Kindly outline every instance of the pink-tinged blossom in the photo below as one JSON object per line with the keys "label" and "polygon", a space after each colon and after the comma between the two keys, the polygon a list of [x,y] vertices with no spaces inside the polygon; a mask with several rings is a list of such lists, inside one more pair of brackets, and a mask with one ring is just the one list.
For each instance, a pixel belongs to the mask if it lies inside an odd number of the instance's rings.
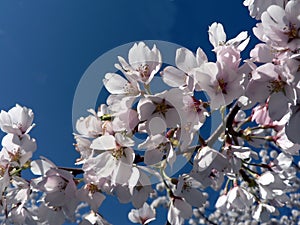
{"label": "pink-tinged blossom", "polygon": [[34,115],[31,109],[24,107],[19,106],[21,105],[16,104],[16,106],[10,109],[8,112],[1,110],[0,117],[0,124],[1,130],[7,133],[12,133],[21,136],[26,133],[27,133],[33,128],[35,124],[32,124],[34,116]]}
{"label": "pink-tinged blossom", "polygon": [[162,64],[162,57],[160,52],[154,44],[151,50],[144,42],[140,42],[134,44],[132,48],[129,50],[128,57],[128,64],[123,57],[118,57],[120,64],[116,64],[117,69],[120,69],[129,80],[133,80],[138,81],[147,85],[150,83],[154,76],[159,70]]}
{"label": "pink-tinged blossom", "polygon": [[203,192],[199,190],[201,186],[201,183],[193,178],[186,174],[179,176],[177,186],[176,184],[176,189],[174,192],[175,195],[179,197],[184,198],[186,202],[187,202],[191,205],[197,207],[202,207],[204,204],[206,200],[206,196]]}
{"label": "pink-tinged blossom", "polygon": [[75,148],[76,151],[80,154],[80,158],[78,159],[76,159],[76,165],[83,164],[85,161],[87,159],[93,155],[93,150],[90,148],[91,142],[90,140],[79,135],[74,134],[74,139],[76,140],[76,144],[74,144]]}
{"label": "pink-tinged blossom", "polygon": [[243,76],[230,68],[225,66],[218,62],[214,63],[209,62],[204,64],[196,70],[196,79],[201,88],[209,95],[210,99],[210,107],[213,109],[217,109],[221,106],[230,104],[233,100],[241,96],[244,90],[243,84],[243,80],[244,80]]}
{"label": "pink-tinged blossom", "polygon": [[106,88],[111,94],[118,95],[122,95],[123,97],[133,95],[131,96],[136,96],[140,94],[140,90],[139,85],[136,80],[131,80],[129,81],[120,75],[115,73],[107,73],[105,76],[104,80],[103,78],[103,83]]}
{"label": "pink-tinged blossom", "polygon": [[1,152],[9,161],[17,163],[19,166],[23,166],[32,156],[33,152],[35,151],[37,147],[35,139],[31,138],[28,134],[25,134],[21,137],[15,134],[9,133],[2,140],[2,144],[3,148]]}
{"label": "pink-tinged blossom", "polygon": [[268,109],[270,116],[273,120],[280,120],[288,111],[288,104],[295,101],[295,91],[292,85],[293,78],[289,74],[284,72],[282,68],[271,63],[267,63],[257,68],[257,69],[252,72],[252,77],[247,86],[246,91],[246,96],[254,103],[258,102],[260,103],[264,103],[268,100]]}
{"label": "pink-tinged blossom", "polygon": [[190,144],[193,139],[195,132],[197,132],[202,125],[207,115],[207,111],[204,108],[201,102],[190,96],[185,94],[183,91],[177,88],[174,88],[167,91],[146,97],[140,100],[137,107],[140,121],[144,121],[144,127],[140,126],[139,131],[145,132],[152,135],[165,133],[167,129],[177,129],[173,136],[168,135],[169,139],[174,137],[176,134],[176,139],[181,141],[179,143],[181,149],[183,150]]}
{"label": "pink-tinged blossom", "polygon": [[231,188],[228,192],[221,195],[219,197],[215,205],[221,212],[225,213],[232,210],[243,211],[251,207],[254,202],[254,196],[246,190],[243,188],[238,186],[234,186],[236,187]]}
{"label": "pink-tinged blossom", "polygon": [[166,131],[167,128],[176,128],[178,124],[181,120],[179,112],[183,107],[182,99],[183,93],[180,89],[175,88],[153,95],[148,95],[143,98],[138,102],[137,109],[139,120],[142,122],[146,122],[144,131],[152,135],[159,134]]}
{"label": "pink-tinged blossom", "polygon": [[291,166],[293,161],[293,157],[291,155],[281,152],[274,160],[269,163],[270,168],[282,178],[283,178],[286,176],[286,172]]}
{"label": "pink-tinged blossom", "polygon": [[208,186],[212,186],[213,188],[218,189],[222,183],[224,178],[224,172],[229,166],[228,160],[224,155],[213,149],[207,146],[201,149],[197,154],[194,159],[194,162],[193,169],[190,175],[194,178],[201,183],[204,188]]}
{"label": "pink-tinged blossom", "polygon": [[199,130],[200,128],[204,123],[209,114],[202,101],[201,100],[197,100],[194,96],[186,95],[184,95],[183,97],[183,101],[184,107],[183,105],[183,110],[186,115],[187,120],[190,124],[191,122],[191,130]]}
{"label": "pink-tinged blossom", "polygon": [[104,135],[93,140],[93,141],[90,147],[95,150],[99,154],[94,157],[87,159],[83,167],[86,176],[91,176],[95,178],[94,182],[97,183],[101,178],[105,178],[111,176],[112,182],[116,184],[123,184],[128,183],[128,181],[133,172],[132,166],[135,156],[133,149],[129,147],[134,145],[133,140],[120,134],[121,133],[116,133],[115,136],[111,135]]}
{"label": "pink-tinged blossom", "polygon": [[227,195],[227,200],[230,205],[234,208],[238,210],[242,211],[250,207],[254,202],[254,196],[248,192],[248,191],[241,187],[237,186],[229,190],[228,194]]}
{"label": "pink-tinged blossom", "polygon": [[133,206],[136,208],[141,208],[145,202],[146,202],[149,197],[151,192],[153,191],[152,188],[151,183],[149,178],[154,176],[158,176],[157,172],[152,169],[149,168],[144,166],[136,166],[134,167],[133,168],[133,172],[127,183],[128,184],[118,184],[113,187],[113,191],[114,193],[118,198],[121,204],[122,203],[127,203],[131,201]]}
{"label": "pink-tinged blossom", "polygon": [[250,52],[250,56],[252,60],[256,62],[265,63],[272,62],[276,56],[275,53],[277,51],[270,46],[264,43],[258,43]]}
{"label": "pink-tinged blossom", "polygon": [[300,44],[299,32],[300,24],[299,16],[300,12],[300,2],[296,0],[290,0],[286,5],[284,9],[278,5],[271,5],[261,16],[262,23],[257,24],[257,25],[253,30],[254,34],[262,41],[275,48],[279,50],[288,49],[293,51],[299,48]]}
{"label": "pink-tinged blossom", "polygon": [[176,159],[176,154],[173,149],[172,144],[165,136],[160,134],[158,134],[154,135],[148,136],[146,140],[137,147],[140,149],[146,149],[144,157],[144,160],[145,164],[150,165],[155,164],[160,162],[164,159],[166,158],[167,162],[172,166],[172,165]]}
{"label": "pink-tinged blossom", "polygon": [[147,224],[156,219],[156,213],[154,208],[150,206],[146,203],[144,203],[142,207],[138,209],[133,209],[129,212],[128,217],[130,221],[134,223],[138,223],[143,225]]}
{"label": "pink-tinged blossom", "polygon": [[284,7],[284,4],[285,0],[244,0],[243,4],[248,7],[249,12],[251,17],[256,18],[254,19],[260,20],[261,18],[262,13],[267,10],[268,7],[272,5],[277,5],[283,7]]}
{"label": "pink-tinged blossom", "polygon": [[[132,198],[131,200],[134,207],[139,208],[146,202],[150,194],[153,190],[152,191],[151,183],[149,177],[149,175],[146,174],[144,170],[145,167],[140,166],[136,167],[139,169],[139,176],[138,181],[132,190]],[[151,175],[150,176],[152,176],[156,173],[152,170],[150,170]]]}
{"label": "pink-tinged blossom", "polygon": [[171,197],[169,209],[167,218],[169,223],[172,224],[180,225],[184,224],[184,220],[187,219],[189,219],[192,215],[192,206],[183,199],[179,197],[175,196],[173,197]]}
{"label": "pink-tinged blossom", "polygon": [[284,182],[285,181],[281,179],[278,174],[275,173],[270,171],[267,171],[260,176],[259,176],[257,180],[256,180],[259,186],[260,194],[262,198],[263,199],[267,200],[274,199],[277,197],[284,195],[289,185]]}
{"label": "pink-tinged blossom", "polygon": [[80,200],[88,203],[92,211],[98,211],[98,209],[102,203],[105,199],[105,195],[103,195],[96,185],[90,183],[85,185],[80,189],[78,190],[77,194],[77,198]]}
{"label": "pink-tinged blossom", "polygon": [[225,32],[222,24],[214,22],[209,28],[208,32],[209,36],[209,40],[210,42],[214,47],[214,51],[217,52],[222,49],[223,46],[229,46],[233,47],[237,50],[239,51],[243,51],[247,45],[249,41],[249,39],[248,35],[246,31],[244,31],[239,34],[234,38],[227,41],[226,40],[226,34]]}
{"label": "pink-tinged blossom", "polygon": [[51,162],[45,159],[41,159],[43,160],[38,160],[31,163],[33,173],[37,175],[42,175],[42,176],[32,181],[33,188],[37,190],[41,191],[45,193],[43,200],[50,211],[53,210],[60,209],[62,212],[65,218],[72,220],[74,219],[74,213],[76,208],[79,201],[76,197],[77,193],[77,188],[73,178],[73,175],[68,171],[56,168]]}
{"label": "pink-tinged blossom", "polygon": [[103,83],[106,88],[111,94],[107,99],[107,103],[112,111],[116,112],[126,110],[133,102],[136,98],[140,96],[141,92],[139,85],[137,81],[127,76],[127,79],[126,79],[120,75],[115,73],[106,73],[104,80],[103,78]]}
{"label": "pink-tinged blossom", "polygon": [[94,110],[89,110],[90,113],[91,111],[91,115],[84,117],[79,118],[76,123],[76,130],[78,131],[81,136],[88,138],[93,138],[97,137],[103,133],[103,123],[99,117],[98,118]]}
{"label": "pink-tinged blossom", "polygon": [[196,54],[185,48],[179,48],[176,52],[175,63],[176,67],[171,66],[167,66],[161,73],[163,81],[168,85],[172,87],[178,87],[189,92],[193,92],[196,87],[197,91],[199,89],[195,82],[194,73],[194,69],[200,67],[204,63],[209,62],[206,55],[201,48],[197,48]]}
{"label": "pink-tinged blossom", "polygon": [[268,110],[268,104],[262,104],[258,105],[254,108],[252,110],[251,120],[256,122],[257,124],[264,125],[271,125],[273,124],[273,120],[270,118]]}
{"label": "pink-tinged blossom", "polygon": [[127,110],[122,110],[112,114],[112,115],[114,118],[112,122],[112,125],[114,132],[124,132],[129,133],[127,134],[133,133],[134,128],[135,129],[139,122],[138,115],[137,111],[129,108],[125,109]]}
{"label": "pink-tinged blossom", "polygon": [[231,146],[226,146],[224,149],[223,154],[226,155],[229,163],[229,167],[228,170],[227,175],[230,176],[236,177],[236,174],[239,174],[239,170],[240,170],[244,159],[245,160],[249,160],[253,158],[258,159],[258,154],[254,151],[252,150],[248,147],[244,147],[240,146],[230,145]]}

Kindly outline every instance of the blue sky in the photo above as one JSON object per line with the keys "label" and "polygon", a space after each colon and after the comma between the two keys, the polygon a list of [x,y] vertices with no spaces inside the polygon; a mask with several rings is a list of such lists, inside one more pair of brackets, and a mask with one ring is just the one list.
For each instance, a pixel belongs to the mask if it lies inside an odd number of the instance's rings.
{"label": "blue sky", "polygon": [[[48,157],[58,165],[72,166],[78,156],[73,147],[72,108],[74,94],[79,81],[90,64],[100,56],[111,49],[129,42],[144,40],[161,40],[175,43],[186,47],[194,51],[201,46],[213,60],[207,32],[208,28],[215,21],[223,24],[228,37],[232,38],[243,30],[248,30],[252,38],[250,46],[254,45],[255,39],[251,29],[256,23],[248,14],[247,8],[242,5],[242,0],[234,1],[158,0],[134,0],[128,1],[116,0],[106,1],[52,0],[8,0],[0,2],[0,74],[1,82],[0,109],[8,110],[17,103],[27,106],[33,109],[35,113],[35,121],[37,125],[30,134],[37,139],[38,149],[36,156],[41,155]],[[110,201],[101,207],[101,211],[111,223],[127,225],[127,214],[129,206],[119,207],[115,201]],[[163,224],[159,220],[155,224]]]}

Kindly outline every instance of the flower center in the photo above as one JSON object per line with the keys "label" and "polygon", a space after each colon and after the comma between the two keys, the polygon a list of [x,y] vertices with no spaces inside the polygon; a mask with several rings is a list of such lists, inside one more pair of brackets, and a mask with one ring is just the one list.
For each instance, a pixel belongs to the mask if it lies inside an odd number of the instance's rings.
{"label": "flower center", "polygon": [[171,106],[166,103],[165,99],[163,99],[160,103],[156,103],[155,102],[156,106],[154,113],[160,113],[164,115],[165,117],[165,115],[168,110],[168,109],[172,108]]}
{"label": "flower center", "polygon": [[274,81],[270,81],[268,86],[267,86],[269,89],[270,93],[277,93],[282,91],[283,92],[284,92],[284,88],[286,84],[287,83],[281,80],[272,80]]}
{"label": "flower center", "polygon": [[219,84],[217,88],[217,90],[222,92],[223,94],[227,94],[226,88],[227,86],[227,82],[225,82],[223,78],[219,79],[218,80],[218,84]]}
{"label": "flower center", "polygon": [[118,161],[123,155],[124,157],[124,151],[123,147],[118,147],[112,151],[112,156],[116,158]]}
{"label": "flower center", "polygon": [[298,29],[297,29],[295,24],[290,23],[289,26],[284,28],[284,34],[286,34],[289,38],[288,42],[292,41],[293,39],[298,37]]}
{"label": "flower center", "polygon": [[90,183],[90,184],[87,185],[87,189],[88,189],[90,193],[94,194],[95,193],[98,191],[98,187],[95,185]]}
{"label": "flower center", "polygon": [[182,189],[183,190],[187,191],[188,192],[191,190],[192,186],[192,182],[190,181],[184,181],[184,183]]}
{"label": "flower center", "polygon": [[149,76],[150,68],[149,70],[149,65],[147,64],[142,65],[142,64],[135,70],[139,72],[142,78],[148,78]]}

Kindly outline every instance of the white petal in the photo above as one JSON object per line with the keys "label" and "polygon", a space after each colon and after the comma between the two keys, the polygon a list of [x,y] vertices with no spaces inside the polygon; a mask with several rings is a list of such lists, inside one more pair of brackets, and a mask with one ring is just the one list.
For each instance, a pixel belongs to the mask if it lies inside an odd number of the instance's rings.
{"label": "white petal", "polygon": [[168,85],[172,87],[179,87],[185,85],[186,85],[186,81],[187,75],[182,71],[172,66],[169,66],[165,68],[161,74],[162,76],[163,81]]}
{"label": "white petal", "polygon": [[210,26],[208,31],[209,35],[209,40],[211,44],[215,47],[219,46],[220,44],[224,44],[226,41],[226,35],[224,31],[223,25],[215,22]]}
{"label": "white petal", "polygon": [[153,150],[148,150],[145,152],[144,159],[145,164],[150,165],[155,164],[161,161],[163,157],[164,153],[160,150],[156,149],[151,149]]}
{"label": "white petal", "polygon": [[269,102],[269,106],[268,108],[269,114],[273,121],[274,120],[279,121],[284,115],[288,113],[288,100],[282,91],[277,93],[273,93],[270,97]]}
{"label": "white petal", "polygon": [[105,76],[104,80],[103,78],[103,83],[107,90],[112,94],[122,94],[126,93],[125,88],[129,83],[126,79],[119,75],[114,73],[107,73]]}
{"label": "white petal", "polygon": [[186,73],[188,73],[194,68],[198,66],[195,55],[189,50],[185,48],[178,48],[176,52],[176,57],[175,61],[176,65],[178,68]]}
{"label": "white petal", "polygon": [[91,145],[90,148],[98,150],[108,150],[115,149],[116,147],[116,141],[114,136],[110,135],[104,135],[102,136],[97,138],[93,140]]}
{"label": "white petal", "polygon": [[39,160],[32,161],[30,165],[31,166],[30,168],[33,174],[36,175],[45,175],[48,170],[56,167],[52,162],[45,158],[43,158]]}

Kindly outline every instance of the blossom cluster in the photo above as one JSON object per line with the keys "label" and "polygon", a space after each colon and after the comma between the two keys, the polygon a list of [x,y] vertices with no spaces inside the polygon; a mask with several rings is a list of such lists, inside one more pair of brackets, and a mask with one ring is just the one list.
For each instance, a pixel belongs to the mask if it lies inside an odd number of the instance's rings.
{"label": "blossom cluster", "polygon": [[[216,57],[216,61],[210,61],[200,46],[195,53],[186,48],[177,48],[174,66],[163,64],[163,55],[156,45],[150,47],[144,42],[135,43],[129,51],[127,59],[120,56],[115,66],[118,72],[104,74],[103,84],[109,93],[105,104],[101,104],[97,109],[88,109],[89,115],[77,120],[74,146],[80,156],[74,164],[80,169],[59,167],[46,158],[31,160],[32,156],[37,147],[36,142],[29,134],[34,125],[32,110],[18,105],[9,110],[0,112],[0,128],[5,133],[0,154],[0,211],[3,224],[63,224],[65,220],[74,221],[82,225],[95,224],[109,224],[98,211],[107,195],[113,195],[122,203],[131,203],[134,208],[128,214],[128,218],[132,223],[148,224],[156,220],[156,211],[162,206],[167,209],[167,224],[181,225],[187,221],[191,224],[231,224],[235,223],[250,224],[254,221],[267,222],[271,219],[294,224],[300,219],[299,202],[299,166],[296,162],[300,147],[300,18],[300,0],[245,0],[243,5],[248,6],[251,16],[260,21],[252,31],[261,42],[251,50],[249,59],[243,61],[240,54],[247,46],[250,39],[246,30],[228,41],[222,24],[214,23],[209,26],[208,35]],[[208,135],[207,126],[215,113],[221,113],[222,123]],[[219,193],[214,205],[217,211],[209,215],[207,211],[212,208],[209,200],[213,192]],[[276,217],[280,212],[280,207],[292,212],[290,217]],[[33,178],[25,179],[22,171],[28,169],[32,172]],[[77,219],[79,210],[86,207],[90,211]],[[170,88],[158,92],[159,86]]]}

